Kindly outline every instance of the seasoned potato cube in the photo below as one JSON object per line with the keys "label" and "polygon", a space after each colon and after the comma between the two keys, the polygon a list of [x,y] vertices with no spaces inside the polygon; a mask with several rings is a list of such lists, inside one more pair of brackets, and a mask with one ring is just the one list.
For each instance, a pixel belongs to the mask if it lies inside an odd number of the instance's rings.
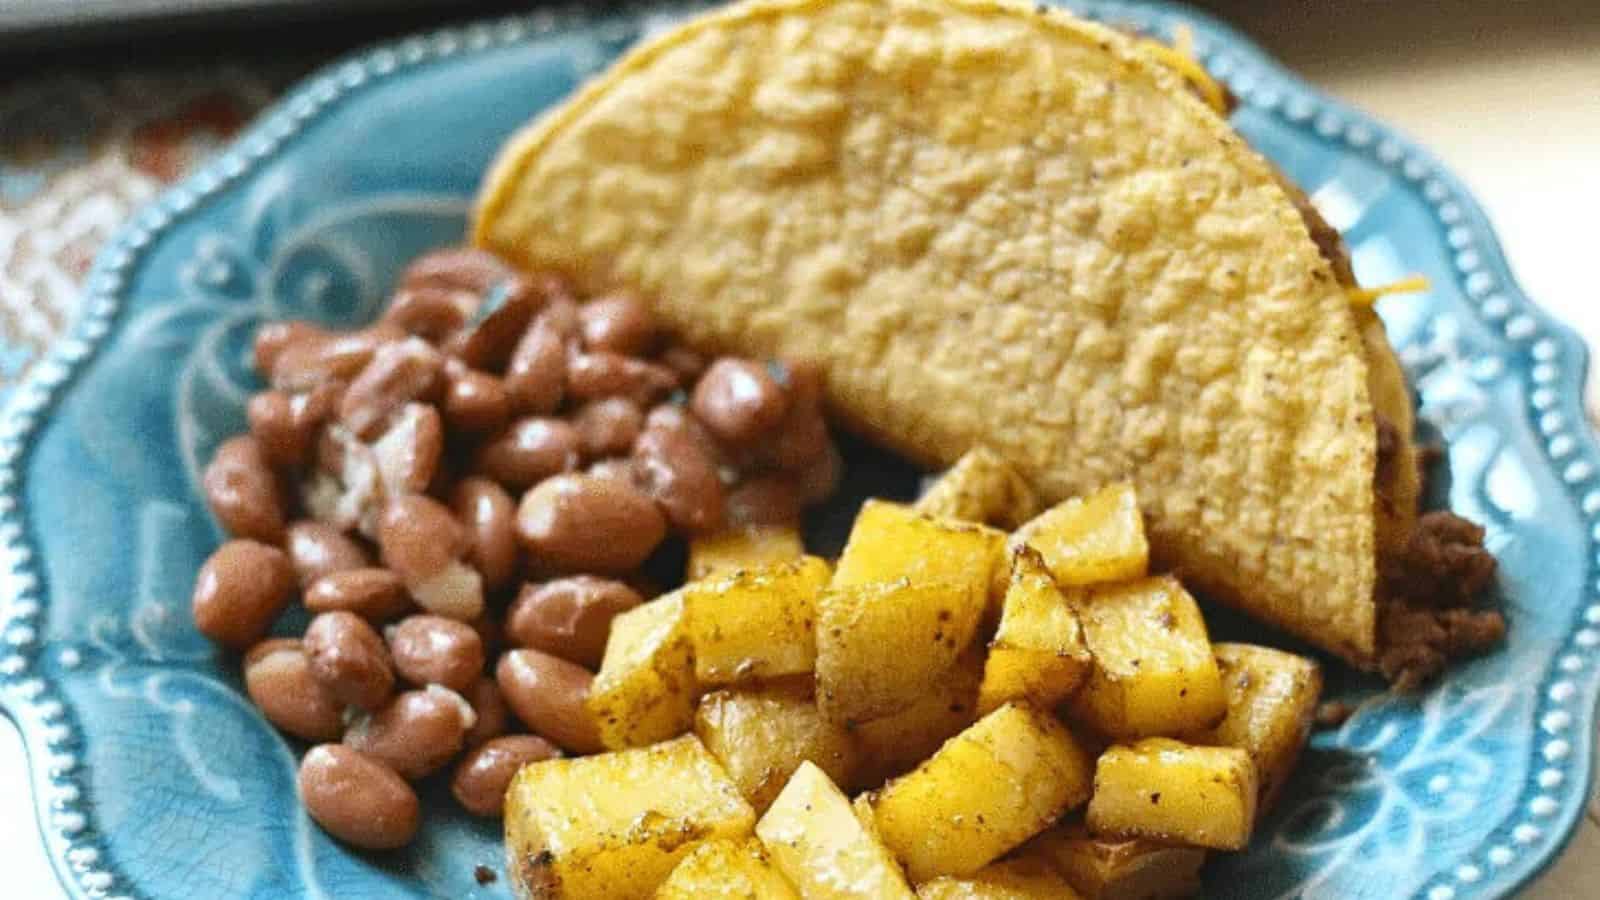
{"label": "seasoned potato cube", "polygon": [[949,741],[917,769],[888,783],[872,801],[877,823],[886,844],[904,864],[912,881],[919,882],[943,875],[968,876],[1021,843],[1088,798],[1091,784],[1091,763],[1070,733],[1051,716],[1024,704],[1014,703],[1001,707]]}
{"label": "seasoned potato cube", "polygon": [[1116,745],[1100,756],[1095,770],[1093,794],[1086,815],[1088,829],[1097,836],[1142,837],[1223,850],[1239,850],[1249,843],[1256,813],[1257,779],[1254,765],[1245,751],[1229,747],[1200,747],[1165,738],[1151,738],[1130,746]]}
{"label": "seasoned potato cube", "polygon": [[602,744],[609,749],[643,746],[682,734],[691,728],[698,689],[694,675],[691,645],[687,636],[684,596],[679,590],[620,614],[613,621],[601,668],[593,683],[585,706],[596,721]]}
{"label": "seasoned potato cube", "polygon": [[1121,581],[1146,575],[1149,553],[1136,493],[1131,483],[1113,483],[1086,497],[1069,499],[1044,512],[1018,529],[1012,537],[1012,544],[1025,543],[1039,551],[1058,583],[1067,586]]}
{"label": "seasoned potato cube", "polygon": [[806,691],[785,687],[769,687],[756,690],[718,691],[703,698],[695,718],[695,730],[708,749],[720,761],[758,814],[766,810],[801,762],[809,761],[820,767],[836,784],[851,784],[857,762],[856,738],[846,729],[823,718]]}
{"label": "seasoned potato cube", "polygon": [[871,897],[886,900],[905,900],[914,896],[893,856],[861,820],[846,797],[816,765],[802,763],[755,829],[766,848],[770,858],[805,900],[854,900]]}
{"label": "seasoned potato cube", "polygon": [[800,558],[804,552],[801,535],[795,528],[768,526],[731,530],[712,535],[696,537],[689,540],[687,580],[693,581],[716,574],[789,562]]}
{"label": "seasoned potato cube", "polygon": [[1073,716],[1108,736],[1123,739],[1187,733],[1215,726],[1226,713],[1227,704],[1204,622],[1196,602],[1175,578],[1157,577],[1093,588],[1079,611],[1089,649],[1096,662],[1087,681],[1070,702]]}
{"label": "seasoned potato cube", "polygon": [[917,891],[919,900],[1079,900],[1078,895],[1052,866],[1043,860],[1031,858],[1020,858],[991,864],[968,877],[945,876],[920,884]]}
{"label": "seasoned potato cube", "polygon": [[966,453],[934,482],[914,505],[917,512],[942,518],[975,522],[1014,529],[1038,513],[1039,499],[1029,484],[1009,463],[987,447],[976,447]]}
{"label": "seasoned potato cube", "polygon": [[1213,646],[1227,700],[1227,716],[1216,728],[1190,736],[1195,743],[1243,748],[1255,763],[1260,789],[1258,807],[1262,815],[1271,808],[1306,743],[1321,694],[1322,678],[1318,665],[1310,659],[1274,649],[1246,644],[1220,643]]}
{"label": "seasoned potato cube", "polygon": [[861,760],[855,784],[874,787],[881,785],[891,777],[907,772],[932,755],[950,738],[961,732],[977,720],[976,702],[984,665],[981,646],[976,644],[960,657],[950,672],[911,707],[887,717],[859,724],[854,730]]}
{"label": "seasoned potato cube", "polygon": [[818,601],[816,678],[818,703],[824,715],[836,722],[859,723],[884,717],[912,707],[945,679],[959,657],[973,642],[988,602],[987,586],[964,582],[920,582],[903,579],[886,583],[858,584],[828,589]]}
{"label": "seasoned potato cube", "polygon": [[1049,574],[1037,552],[1027,546],[1018,547],[1013,556],[1010,581],[1004,597],[1000,621],[987,658],[978,704],[979,712],[984,714],[1011,700],[1027,700],[1040,709],[1052,709],[1079,687],[1094,664],[1086,644],[1076,609],[1081,602],[1081,594],[1064,594]]}
{"label": "seasoned potato cube", "polygon": [[693,649],[695,676],[703,686],[739,683],[812,673],[816,656],[815,619],[816,601],[830,575],[828,564],[817,557],[805,557],[793,562],[738,571],[691,583],[682,589],[686,606],[688,635]]}
{"label": "seasoned potato cube", "polygon": [[742,841],[714,840],[702,843],[681,861],[655,895],[655,900],[783,900],[801,900],[786,879],[771,863],[762,844],[751,837]]}
{"label": "seasoned potato cube", "polygon": [[1207,853],[1200,848],[1175,846],[1142,839],[1109,840],[1092,837],[1080,822],[1050,829],[1029,842],[1021,853],[1028,856],[1048,859],[1085,900],[1179,900],[1198,895],[1201,888],[1200,871]]}
{"label": "seasoned potato cube", "polygon": [[872,807],[872,798],[870,794],[862,793],[854,798],[851,802],[852,809],[857,819],[865,831],[875,842],[882,843],[882,836],[877,826],[876,817]]}
{"label": "seasoned potato cube", "polygon": [[567,900],[649,898],[683,857],[703,839],[739,839],[750,835],[756,815],[720,766],[693,735],[648,747],[586,757],[533,763],[521,769],[507,792],[504,820],[509,875],[519,896]]}
{"label": "seasoned potato cube", "polygon": [[863,504],[835,570],[832,586],[839,587],[888,583],[907,578],[914,584],[938,582],[954,585],[974,585],[986,589],[996,568],[1004,564],[1005,534],[982,525],[932,518],[903,505],[873,499]]}

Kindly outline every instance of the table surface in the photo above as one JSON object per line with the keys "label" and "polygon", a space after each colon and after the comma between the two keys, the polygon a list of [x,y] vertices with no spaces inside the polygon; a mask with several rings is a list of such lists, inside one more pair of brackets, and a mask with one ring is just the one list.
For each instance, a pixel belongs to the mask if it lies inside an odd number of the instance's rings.
{"label": "table surface", "polygon": [[[1594,252],[1595,230],[1583,211],[1600,209],[1600,176],[1594,163],[1600,144],[1600,5],[1581,0],[1551,0],[1520,4],[1470,0],[1433,4],[1395,4],[1373,0],[1312,4],[1218,1],[1216,11],[1254,35],[1299,73],[1417,137],[1467,181],[1497,225],[1513,268],[1529,294],[1600,347],[1600,309],[1586,265]],[[119,215],[186,169],[190,157],[216,145],[298,69],[292,64],[257,70],[214,66],[219,89],[195,92],[186,76],[158,91],[144,74],[114,75],[115,90],[96,89],[101,98],[127,92],[120,112],[151,96],[138,129],[119,134],[124,143],[108,154],[90,146],[80,174],[54,175],[42,186],[7,172],[7,160],[37,152],[11,122],[54,91],[70,89],[79,79],[73,72],[41,83],[0,84],[0,264],[19,253],[33,231],[45,227],[61,241],[34,249],[28,268],[0,266],[0,290],[25,291],[35,298],[30,315],[0,317],[0,385],[23,367],[71,312],[60,288],[81,273],[91,247],[114,226]],[[11,897],[48,898],[61,895],[30,815],[0,816],[0,863]],[[1600,871],[1600,808],[1594,808],[1560,861],[1524,895],[1531,900],[1555,900],[1592,894]],[[0,726],[0,810],[31,810],[20,742],[12,729]],[[52,191],[73,195],[104,189],[113,179],[117,184],[101,213],[63,221]]]}

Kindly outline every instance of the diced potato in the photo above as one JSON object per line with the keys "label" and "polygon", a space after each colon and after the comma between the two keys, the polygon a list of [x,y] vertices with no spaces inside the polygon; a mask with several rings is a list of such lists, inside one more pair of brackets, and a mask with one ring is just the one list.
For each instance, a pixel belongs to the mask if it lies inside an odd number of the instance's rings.
{"label": "diced potato", "polygon": [[805,900],[857,900],[861,898],[882,898],[886,900],[906,900],[914,896],[900,868],[887,849],[858,818],[850,802],[818,767],[808,762],[801,765],[755,828],[771,859]]}
{"label": "diced potato", "polygon": [[692,735],[645,748],[530,764],[519,771],[507,792],[504,821],[509,873],[518,895],[543,900],[627,900],[650,897],[683,857],[704,839],[741,839],[751,834],[756,815],[712,755]]}
{"label": "diced potato", "polygon": [[789,562],[800,558],[804,552],[801,534],[796,529],[776,526],[768,526],[731,530],[712,535],[695,537],[689,541],[687,572],[687,580],[692,581],[716,574]]}
{"label": "diced potato", "polygon": [[855,797],[851,802],[852,809],[857,819],[867,834],[875,841],[882,844],[882,836],[877,826],[876,817],[872,807],[872,796],[866,792]]}
{"label": "diced potato", "polygon": [[1072,716],[1106,735],[1120,739],[1188,733],[1216,726],[1226,713],[1227,703],[1203,618],[1196,602],[1176,579],[1164,576],[1093,588],[1079,612],[1087,643],[1095,662],[1088,680],[1071,701]]}
{"label": "diced potato", "polygon": [[853,724],[874,720],[909,709],[944,681],[963,652],[973,643],[988,603],[987,583],[939,581],[924,582],[901,580],[885,583],[857,584],[829,588],[818,601],[816,679],[819,708],[832,721]]}
{"label": "diced potato", "polygon": [[1069,499],[1048,510],[1019,528],[1012,537],[1012,544],[1026,543],[1039,551],[1059,585],[1068,586],[1121,581],[1146,575],[1149,552],[1137,496],[1132,483],[1112,483],[1087,497]]}
{"label": "diced potato", "polygon": [[1099,757],[1086,819],[1090,832],[1098,836],[1141,837],[1223,850],[1239,850],[1248,845],[1255,821],[1257,790],[1256,770],[1247,752],[1232,747],[1200,747],[1165,738],[1151,738],[1130,746],[1114,746]]}
{"label": "diced potato", "polygon": [[609,749],[643,746],[682,734],[691,728],[698,691],[686,625],[684,596],[681,590],[656,599],[617,616],[613,621],[601,667],[592,685],[586,707],[595,720],[602,744]]}
{"label": "diced potato", "polygon": [[1023,703],[1005,705],[946,743],[937,753],[912,772],[890,782],[877,795],[872,804],[885,843],[902,862],[913,881],[920,882],[944,875],[971,875],[1088,799],[1091,786],[1091,762],[1069,732],[1051,716]]}
{"label": "diced potato", "polygon": [[965,878],[945,876],[920,884],[917,891],[919,900],[1079,900],[1078,895],[1052,866],[1043,860],[1031,858],[1020,858],[992,864]]}
{"label": "diced potato", "polygon": [[1039,506],[1038,497],[1024,478],[1005,460],[988,448],[976,447],[966,453],[934,482],[915,504],[916,511],[938,517],[994,525],[1010,530],[1019,526],[1037,514]]}
{"label": "diced potato", "polygon": [[1025,855],[1049,860],[1084,900],[1179,900],[1197,895],[1201,889],[1200,872],[1207,852],[1199,848],[1177,846],[1141,839],[1109,840],[1092,837],[1080,822],[1050,829],[1029,842],[1021,852]]}
{"label": "diced potato", "polygon": [[1247,644],[1220,643],[1213,646],[1227,700],[1228,711],[1225,719],[1216,728],[1190,736],[1194,743],[1236,747],[1247,751],[1256,767],[1260,791],[1258,806],[1261,815],[1270,809],[1290,775],[1310,732],[1321,693],[1322,678],[1319,666],[1310,659],[1275,649]]}
{"label": "diced potato", "polygon": [[961,732],[977,720],[976,702],[984,665],[981,645],[976,644],[960,657],[945,678],[909,708],[887,717],[859,724],[855,729],[860,761],[856,784],[876,788],[892,777],[907,772],[932,755],[950,738]]}
{"label": "diced potato", "polygon": [[1091,671],[1094,661],[1088,650],[1076,609],[1081,603],[1081,588],[1070,595],[1062,591],[1050,576],[1037,552],[1023,545],[1014,552],[1009,585],[1005,593],[998,629],[991,643],[978,702],[979,713],[986,713],[1011,700],[1027,700],[1040,709],[1052,709],[1075,691]]}
{"label": "diced potato", "polygon": [[787,687],[767,687],[755,690],[719,691],[703,697],[695,718],[695,730],[710,752],[718,758],[757,813],[764,812],[802,762],[809,761],[820,767],[836,784],[851,784],[857,763],[856,740],[848,730],[823,718],[806,691]]}
{"label": "diced potato", "polygon": [[716,840],[703,842],[681,861],[655,895],[655,900],[801,900],[786,879],[772,864],[758,839]]}
{"label": "diced potato", "polygon": [[816,657],[815,617],[816,602],[831,573],[826,562],[816,557],[805,557],[793,562],[741,570],[691,583],[682,589],[686,606],[688,635],[693,649],[695,677],[703,685],[745,683],[793,675],[807,675],[813,671]]}
{"label": "diced potato", "polygon": [[914,584],[936,583],[982,585],[986,591],[994,571],[1004,564],[1005,534],[981,525],[928,517],[900,504],[873,499],[863,504],[835,570],[832,586],[873,585],[908,579]]}

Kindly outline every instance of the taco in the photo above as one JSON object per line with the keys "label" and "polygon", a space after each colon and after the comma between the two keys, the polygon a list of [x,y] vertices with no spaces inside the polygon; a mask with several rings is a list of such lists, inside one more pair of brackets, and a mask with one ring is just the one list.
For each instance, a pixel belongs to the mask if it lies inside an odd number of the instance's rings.
{"label": "taco", "polygon": [[[1297,194],[1217,114],[1217,86],[1139,40],[1052,9],[997,0],[755,0],[701,17],[630,52],[606,74],[516,136],[502,151],[483,188],[473,229],[476,242],[530,268],[557,271],[590,292],[626,286],[647,294],[675,333],[709,350],[815,358],[826,368],[829,406],[846,425],[926,466],[946,466],[978,443],[1002,453],[1049,499],[1076,495],[1121,478],[1137,482],[1156,559],[1208,593],[1366,668],[1414,672],[1438,661],[1393,666],[1383,618],[1419,533],[1410,397],[1376,315],[1351,297],[1348,261],[1296,204]],[[1444,595],[1476,592],[1484,577],[1478,568],[1442,573]],[[1471,555],[1471,533],[1445,529],[1461,552]]]}

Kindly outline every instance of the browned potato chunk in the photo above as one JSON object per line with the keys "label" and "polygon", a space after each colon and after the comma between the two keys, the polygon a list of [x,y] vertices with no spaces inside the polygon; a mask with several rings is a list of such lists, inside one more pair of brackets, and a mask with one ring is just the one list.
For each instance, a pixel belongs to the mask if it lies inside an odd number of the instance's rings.
{"label": "browned potato chunk", "polygon": [[1071,701],[1072,716],[1102,733],[1120,739],[1187,733],[1216,726],[1226,713],[1227,703],[1203,618],[1195,601],[1175,578],[1164,576],[1093,588],[1080,612],[1086,640],[1096,662],[1089,679]]}
{"label": "browned potato chunk", "polygon": [[756,827],[756,832],[766,848],[770,858],[805,900],[857,900],[871,897],[880,900],[909,900],[914,896],[898,864],[873,830],[870,821],[861,819],[846,797],[817,766],[807,762],[800,766]]}
{"label": "browned potato chunk", "polygon": [[1201,889],[1200,872],[1207,852],[1199,848],[1177,846],[1141,839],[1111,840],[1092,837],[1079,822],[1050,829],[1032,840],[1021,852],[1025,855],[1049,860],[1085,900],[1180,900],[1198,895]]}
{"label": "browned potato chunk", "polygon": [[801,534],[793,528],[768,526],[726,531],[714,535],[695,537],[690,540],[686,579],[692,581],[716,574],[789,562],[800,558],[804,552]]}
{"label": "browned potato chunk", "polygon": [[965,454],[933,483],[915,504],[916,511],[941,518],[976,522],[1014,530],[1038,512],[1039,500],[1029,484],[1013,467],[997,454],[985,447],[976,447]]}
{"label": "browned potato chunk", "polygon": [[1004,534],[987,527],[930,518],[897,504],[869,499],[857,517],[830,586],[818,602],[816,682],[819,706],[829,719],[854,725],[906,710],[937,688],[972,641],[989,604],[989,592],[1004,554]]}
{"label": "browned potato chunk", "polygon": [[802,762],[809,761],[820,767],[836,784],[851,784],[857,762],[856,738],[844,728],[823,718],[806,691],[791,687],[768,687],[754,690],[718,691],[703,698],[695,719],[695,731],[713,755],[719,759],[758,813],[764,812]]}
{"label": "browned potato chunk", "polygon": [[687,633],[693,649],[695,678],[704,686],[745,683],[795,675],[808,675],[814,670],[816,655],[816,601],[830,575],[828,564],[817,557],[805,557],[792,562],[739,570],[688,584],[682,589],[687,609]]}
{"label": "browned potato chunk", "polygon": [[1146,575],[1149,552],[1136,492],[1130,482],[1111,484],[1086,497],[1070,499],[1048,510],[1019,528],[1012,537],[1012,544],[1026,543],[1040,552],[1055,579],[1064,587],[1126,580]]}
{"label": "browned potato chunk", "polygon": [[530,764],[520,770],[507,792],[504,821],[509,873],[518,895],[543,900],[627,900],[650,898],[680,860],[705,839],[742,839],[751,833],[756,816],[722,768],[693,735],[653,746],[574,759],[558,759]]}
{"label": "browned potato chunk", "polygon": [[851,725],[889,716],[911,708],[945,680],[964,651],[972,645],[988,602],[987,586],[964,582],[921,582],[902,579],[894,582],[850,585],[828,589],[818,602],[816,679],[819,707],[829,719]]}
{"label": "browned potato chunk", "polygon": [[863,504],[837,565],[832,583],[834,587],[882,584],[907,579],[913,584],[944,583],[955,585],[982,585],[986,591],[994,571],[1004,564],[1005,534],[985,526],[924,516],[907,506],[874,499]]}
{"label": "browned potato chunk", "polygon": [[944,875],[969,876],[1040,831],[1064,813],[1088,799],[1091,783],[1091,762],[1068,731],[1050,715],[1016,702],[996,710],[951,740],[914,771],[888,783],[871,803],[885,843],[903,863],[909,876],[917,883]]}
{"label": "browned potato chunk", "polygon": [[918,900],[1079,900],[1078,895],[1049,863],[1039,859],[1020,858],[991,864],[970,876],[962,877],[944,876],[918,885]]}
{"label": "browned potato chunk", "polygon": [[990,647],[979,697],[979,713],[986,713],[1011,700],[1027,700],[1040,709],[1052,709],[1075,691],[1091,671],[1094,661],[1088,650],[1076,609],[1081,604],[1081,593],[1068,594],[1059,589],[1035,550],[1023,545],[1015,550],[1009,585],[1004,596],[999,626]]}
{"label": "browned potato chunk", "polygon": [[596,721],[602,744],[609,749],[643,746],[682,734],[691,728],[698,691],[687,629],[683,591],[663,596],[617,616],[613,621],[601,668],[593,683],[585,706]]}
{"label": "browned potato chunk", "polygon": [[757,839],[713,840],[702,843],[681,861],[655,895],[654,900],[801,900],[784,876],[773,866],[763,846]]}
{"label": "browned potato chunk", "polygon": [[856,784],[869,787],[880,786],[891,777],[907,772],[936,752],[946,741],[977,721],[976,701],[984,664],[981,646],[975,644],[959,660],[943,680],[909,708],[887,717],[859,724],[854,730],[860,752],[860,764]]}
{"label": "browned potato chunk", "polygon": [[1262,815],[1270,809],[1288,778],[1308,738],[1321,693],[1322,679],[1318,665],[1310,659],[1270,648],[1245,644],[1221,643],[1213,646],[1228,704],[1227,717],[1216,728],[1190,736],[1195,743],[1235,747],[1245,750],[1256,765],[1260,791],[1259,808]]}
{"label": "browned potato chunk", "polygon": [[1088,829],[1097,836],[1141,837],[1223,850],[1239,850],[1247,846],[1255,823],[1257,779],[1254,765],[1245,751],[1235,748],[1195,746],[1164,738],[1151,738],[1130,746],[1114,746],[1101,755],[1095,769],[1094,790],[1086,815]]}

